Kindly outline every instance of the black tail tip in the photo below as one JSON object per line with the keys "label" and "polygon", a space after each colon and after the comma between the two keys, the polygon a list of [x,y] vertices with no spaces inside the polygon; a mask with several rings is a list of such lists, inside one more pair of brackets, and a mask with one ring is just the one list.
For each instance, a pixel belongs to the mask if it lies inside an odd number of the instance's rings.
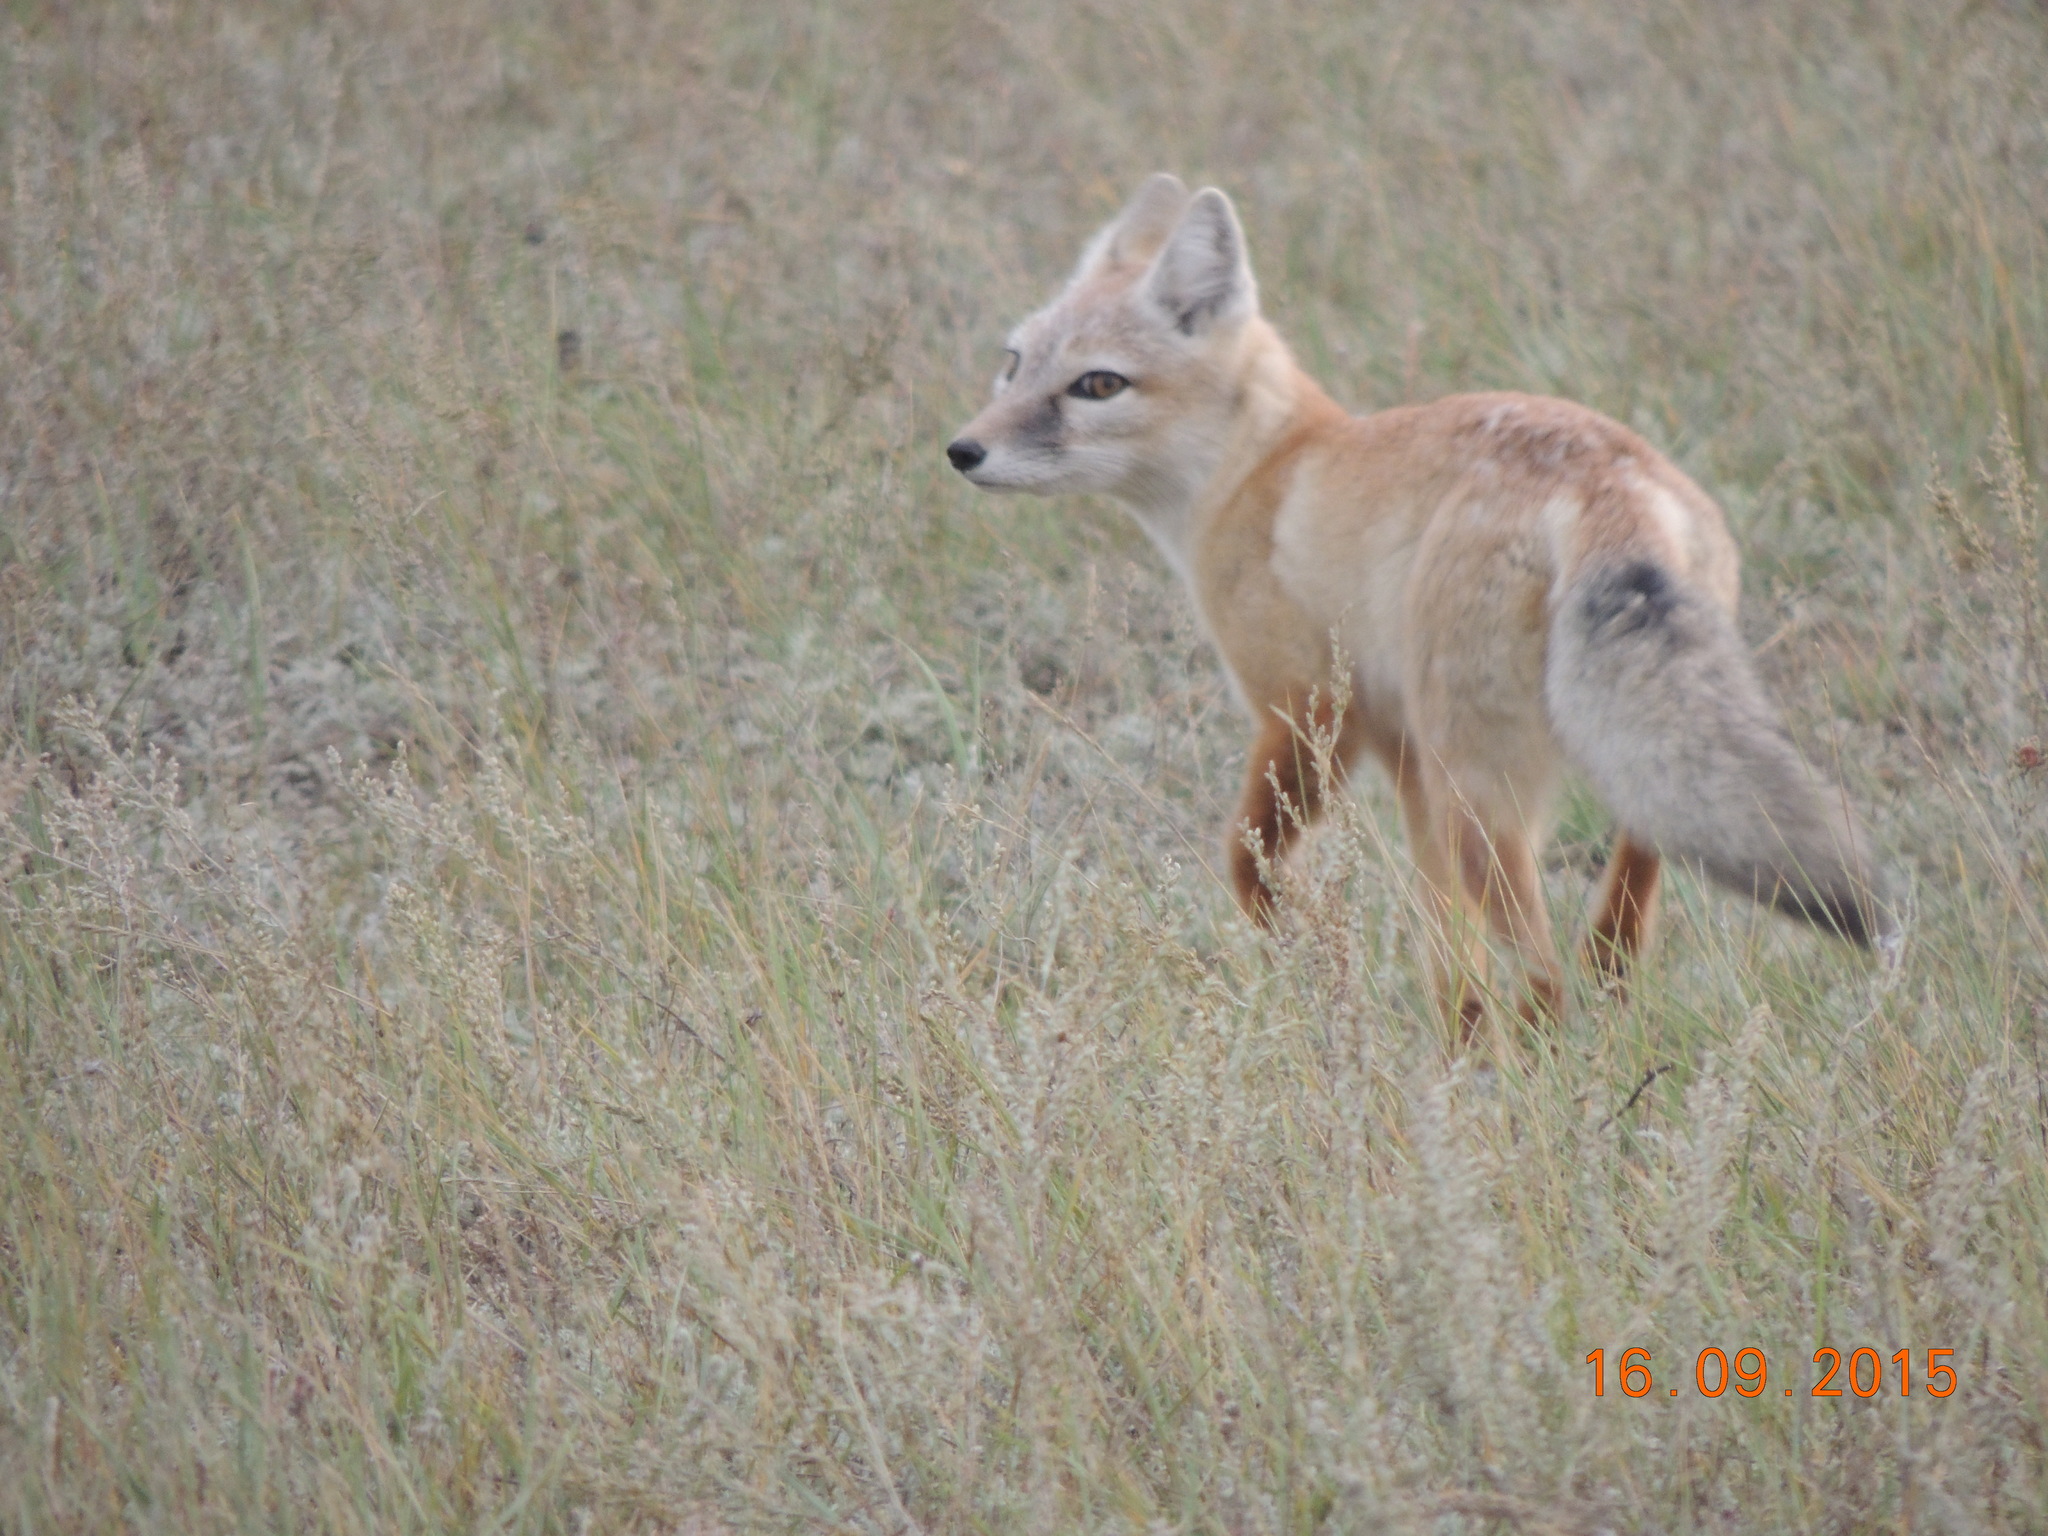
{"label": "black tail tip", "polygon": [[1769,897],[1770,905],[1860,948],[1890,955],[1898,948],[1899,932],[1898,922],[1879,892],[1867,886],[1821,890],[1779,882]]}

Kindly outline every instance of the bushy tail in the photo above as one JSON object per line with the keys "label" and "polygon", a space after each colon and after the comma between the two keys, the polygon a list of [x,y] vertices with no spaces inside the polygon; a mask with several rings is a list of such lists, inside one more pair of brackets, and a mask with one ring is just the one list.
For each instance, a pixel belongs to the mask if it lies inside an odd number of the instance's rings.
{"label": "bushy tail", "polygon": [[1554,616],[1544,682],[1556,734],[1626,828],[1670,857],[1700,865],[1719,882],[1862,945],[1889,944],[1897,925],[1841,793],[1822,781],[1789,742],[1729,615],[1649,560],[1614,561],[1574,580]]}

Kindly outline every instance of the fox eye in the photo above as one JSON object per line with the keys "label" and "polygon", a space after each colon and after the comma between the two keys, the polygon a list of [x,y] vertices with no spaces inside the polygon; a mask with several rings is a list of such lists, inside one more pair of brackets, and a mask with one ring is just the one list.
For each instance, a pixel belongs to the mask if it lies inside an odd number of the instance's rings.
{"label": "fox eye", "polygon": [[1000,376],[1002,382],[1007,383],[1013,380],[1021,364],[1021,354],[1014,348],[1005,348],[1004,352],[1007,362]]}
{"label": "fox eye", "polygon": [[1131,381],[1119,374],[1104,370],[1095,370],[1083,374],[1071,384],[1067,392],[1071,397],[1095,400],[1105,400],[1127,389]]}

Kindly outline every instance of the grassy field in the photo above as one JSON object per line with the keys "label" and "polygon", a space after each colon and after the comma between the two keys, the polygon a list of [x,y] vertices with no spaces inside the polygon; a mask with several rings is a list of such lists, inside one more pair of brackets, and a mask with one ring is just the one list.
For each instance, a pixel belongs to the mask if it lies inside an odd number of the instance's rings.
{"label": "grassy field", "polygon": [[[2018,1],[1640,5],[814,2],[13,0],[0,31],[0,1531],[41,1532],[1967,1532],[2048,1530],[2048,637],[2039,477],[2048,458],[2048,12]],[[1849,786],[1910,909],[1899,973],[1679,879],[1663,942],[1626,1004],[1581,990],[1560,1026],[1452,1051],[1428,1004],[1390,797],[1375,783],[1306,849],[1278,943],[1240,922],[1214,869],[1246,739],[1182,593],[1114,507],[976,497],[939,452],[982,395],[1006,326],[1046,297],[1097,224],[1159,167],[1238,198],[1270,313],[1333,392],[1361,410],[1473,387],[1567,393],[1636,426],[1722,499],[1748,555],[1744,621],[1800,744]],[[1547,872],[1556,921],[1569,927],[1608,831],[1579,795]],[[1693,1369],[1703,1349],[1765,1351],[1765,1390],[1704,1397]],[[1813,1398],[1820,1348],[1876,1350],[1884,1390]],[[1650,1350],[1653,1390],[1622,1395],[1618,1356]],[[1952,1349],[1953,1395],[1927,1394],[1934,1349]]]}

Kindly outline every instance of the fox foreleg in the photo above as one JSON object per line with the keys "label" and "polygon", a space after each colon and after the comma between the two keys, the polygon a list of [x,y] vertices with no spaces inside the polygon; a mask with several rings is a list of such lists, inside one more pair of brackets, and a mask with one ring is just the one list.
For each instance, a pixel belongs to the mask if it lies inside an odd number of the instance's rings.
{"label": "fox foreleg", "polygon": [[1365,742],[1365,732],[1355,716],[1342,714],[1337,706],[1310,693],[1306,704],[1277,706],[1262,723],[1253,744],[1238,810],[1230,825],[1227,852],[1235,896],[1243,910],[1264,928],[1273,928],[1277,917],[1276,894],[1272,880],[1287,852],[1322,811],[1330,794],[1338,790]]}

